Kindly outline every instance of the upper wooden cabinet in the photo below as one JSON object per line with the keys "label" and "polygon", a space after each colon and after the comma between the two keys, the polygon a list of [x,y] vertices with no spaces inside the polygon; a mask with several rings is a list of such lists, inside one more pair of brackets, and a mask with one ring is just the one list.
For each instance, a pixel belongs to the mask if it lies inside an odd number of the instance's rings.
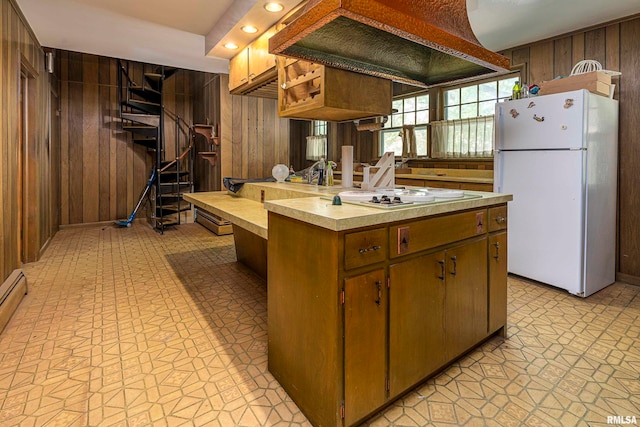
{"label": "upper wooden cabinet", "polygon": [[345,121],[391,114],[392,96],[392,82],[389,80],[334,68],[301,60],[282,57],[278,57],[278,112],[280,117],[334,121]]}
{"label": "upper wooden cabinet", "polygon": [[250,95],[277,99],[277,81],[276,56],[269,53],[269,38],[274,35],[276,31],[275,26],[268,30],[250,44],[234,57],[230,61],[230,66],[229,87],[230,93],[240,95]]}

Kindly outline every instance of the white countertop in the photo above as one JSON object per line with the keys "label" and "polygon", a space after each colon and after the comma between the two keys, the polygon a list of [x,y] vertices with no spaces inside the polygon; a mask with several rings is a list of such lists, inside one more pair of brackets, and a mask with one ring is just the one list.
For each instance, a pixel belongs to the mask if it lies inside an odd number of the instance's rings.
{"label": "white countertop", "polygon": [[[445,200],[390,209],[368,206],[363,204],[343,202],[337,206],[332,205],[332,196],[346,189],[339,187],[321,187],[305,184],[264,182],[266,183],[246,183],[238,194],[224,192],[208,192],[185,194],[183,198],[199,207],[215,214],[264,238],[268,238],[268,211],[335,231],[339,231],[424,217],[504,203],[512,200],[512,195],[505,194],[464,190],[466,198]],[[260,202],[263,197],[264,203]]]}
{"label": "white countertop", "polygon": [[478,196],[474,198],[454,199],[414,205],[400,208],[386,209],[351,203],[344,203],[335,207],[330,198],[312,197],[265,201],[264,206],[267,211],[286,216],[335,231],[341,231],[368,226],[418,218],[505,203],[512,200],[512,196],[507,194],[472,191],[465,191],[467,195]]}

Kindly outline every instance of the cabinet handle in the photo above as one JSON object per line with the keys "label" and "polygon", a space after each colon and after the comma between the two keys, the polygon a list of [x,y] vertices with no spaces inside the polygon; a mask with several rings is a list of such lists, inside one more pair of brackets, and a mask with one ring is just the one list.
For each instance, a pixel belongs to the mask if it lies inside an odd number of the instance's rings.
{"label": "cabinet handle", "polygon": [[439,260],[438,263],[440,264],[441,270],[441,274],[437,277],[441,280],[444,281],[445,277],[445,261],[443,260]]}
{"label": "cabinet handle", "polygon": [[370,251],[375,251],[380,249],[381,247],[382,246],[375,245],[368,248],[360,248],[358,252],[362,254]]}
{"label": "cabinet handle", "polygon": [[494,259],[499,260],[499,251],[500,245],[499,247],[499,242],[496,242],[494,245],[496,250],[496,254],[494,255]]}
{"label": "cabinet handle", "polygon": [[376,281],[375,284],[377,288],[377,298],[375,301],[376,305],[378,305],[378,307],[381,303],[382,291],[382,282],[380,281]]}
{"label": "cabinet handle", "polygon": [[241,82],[244,82],[248,80],[248,78],[243,78],[242,77]]}
{"label": "cabinet handle", "polygon": [[250,73],[249,76],[249,78],[255,77],[255,73]]}
{"label": "cabinet handle", "polygon": [[455,276],[457,273],[457,258],[458,257],[454,256],[450,258],[453,263],[453,272],[452,270],[451,275]]}
{"label": "cabinet handle", "polygon": [[496,217],[495,220],[498,224],[502,224],[505,223],[506,219],[505,217]]}

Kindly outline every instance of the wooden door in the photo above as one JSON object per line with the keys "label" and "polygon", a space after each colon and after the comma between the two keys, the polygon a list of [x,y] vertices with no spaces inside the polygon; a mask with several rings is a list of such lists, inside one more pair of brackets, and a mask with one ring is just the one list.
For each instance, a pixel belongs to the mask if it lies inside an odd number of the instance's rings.
{"label": "wooden door", "polygon": [[389,366],[390,396],[396,396],[411,387],[443,365],[444,361],[444,324],[443,320],[445,288],[445,252],[438,252],[390,266],[389,302],[390,306],[389,329]]}
{"label": "wooden door", "polygon": [[489,328],[488,333],[493,333],[502,327],[506,327],[507,317],[507,231],[489,236],[489,248],[488,252],[489,256]]}
{"label": "wooden door", "polygon": [[488,298],[487,273],[487,237],[450,249],[446,251],[446,278],[445,307],[445,345],[447,360],[452,360],[466,351],[487,335],[487,302]]}
{"label": "wooden door", "polygon": [[18,261],[21,263],[25,261],[24,246],[24,169],[25,157],[24,153],[27,137],[25,133],[27,128],[26,122],[28,115],[25,110],[27,105],[27,90],[28,78],[23,71],[20,78],[19,107],[18,131],[19,139],[17,149],[16,194],[17,192],[17,228],[16,226]]}
{"label": "wooden door", "polygon": [[345,334],[345,425],[351,425],[382,405],[386,399],[386,337],[387,295],[385,283],[385,271],[380,269],[345,280],[345,302],[344,306]]}

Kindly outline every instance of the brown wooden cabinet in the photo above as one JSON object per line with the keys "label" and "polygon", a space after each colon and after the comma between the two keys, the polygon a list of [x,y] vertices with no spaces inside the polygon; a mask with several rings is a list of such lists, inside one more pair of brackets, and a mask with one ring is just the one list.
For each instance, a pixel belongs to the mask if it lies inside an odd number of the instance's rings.
{"label": "brown wooden cabinet", "polygon": [[481,280],[477,278],[487,277],[487,237],[446,250],[445,255],[445,325],[445,344],[446,360],[452,360],[461,355],[483,339],[487,334],[488,289],[486,280]]}
{"label": "brown wooden cabinet", "polygon": [[229,85],[229,91],[233,94],[248,94],[256,96],[261,96],[273,98],[277,98],[276,82],[277,77],[276,62],[276,56],[269,53],[268,48],[268,42],[271,37],[276,31],[276,27],[274,26],[260,36],[230,60]]}
{"label": "brown wooden cabinet", "polygon": [[282,57],[278,57],[278,112],[280,117],[337,121],[343,121],[391,114],[392,96],[392,82],[389,80],[333,68],[301,60]]}
{"label": "brown wooden cabinet", "polygon": [[444,251],[439,251],[389,266],[390,281],[389,300],[390,308],[389,323],[389,367],[390,395],[396,396],[408,389],[442,366],[445,362],[443,317],[444,313],[445,281],[444,269],[445,255]]}
{"label": "brown wooden cabinet", "polygon": [[506,209],[506,204],[427,217],[419,219],[343,231],[333,231],[269,211],[268,268],[268,299],[269,369],[314,425],[349,426],[357,424],[380,408],[473,347],[506,324],[506,257],[493,258],[496,243],[506,242],[506,232],[487,225],[490,217],[501,228],[507,224],[497,220]]}
{"label": "brown wooden cabinet", "polygon": [[492,333],[504,327],[501,335],[506,336],[507,304],[507,209],[506,204],[488,209],[489,224],[488,227],[490,234],[488,243],[489,277],[489,307],[488,332]]}
{"label": "brown wooden cabinet", "polygon": [[387,399],[385,385],[386,377],[387,297],[385,274],[384,269],[378,269],[370,272],[346,279],[344,285],[344,346],[345,356],[344,360],[345,372],[344,384],[345,404],[345,425],[351,425],[371,412],[371,408],[382,406]]}

